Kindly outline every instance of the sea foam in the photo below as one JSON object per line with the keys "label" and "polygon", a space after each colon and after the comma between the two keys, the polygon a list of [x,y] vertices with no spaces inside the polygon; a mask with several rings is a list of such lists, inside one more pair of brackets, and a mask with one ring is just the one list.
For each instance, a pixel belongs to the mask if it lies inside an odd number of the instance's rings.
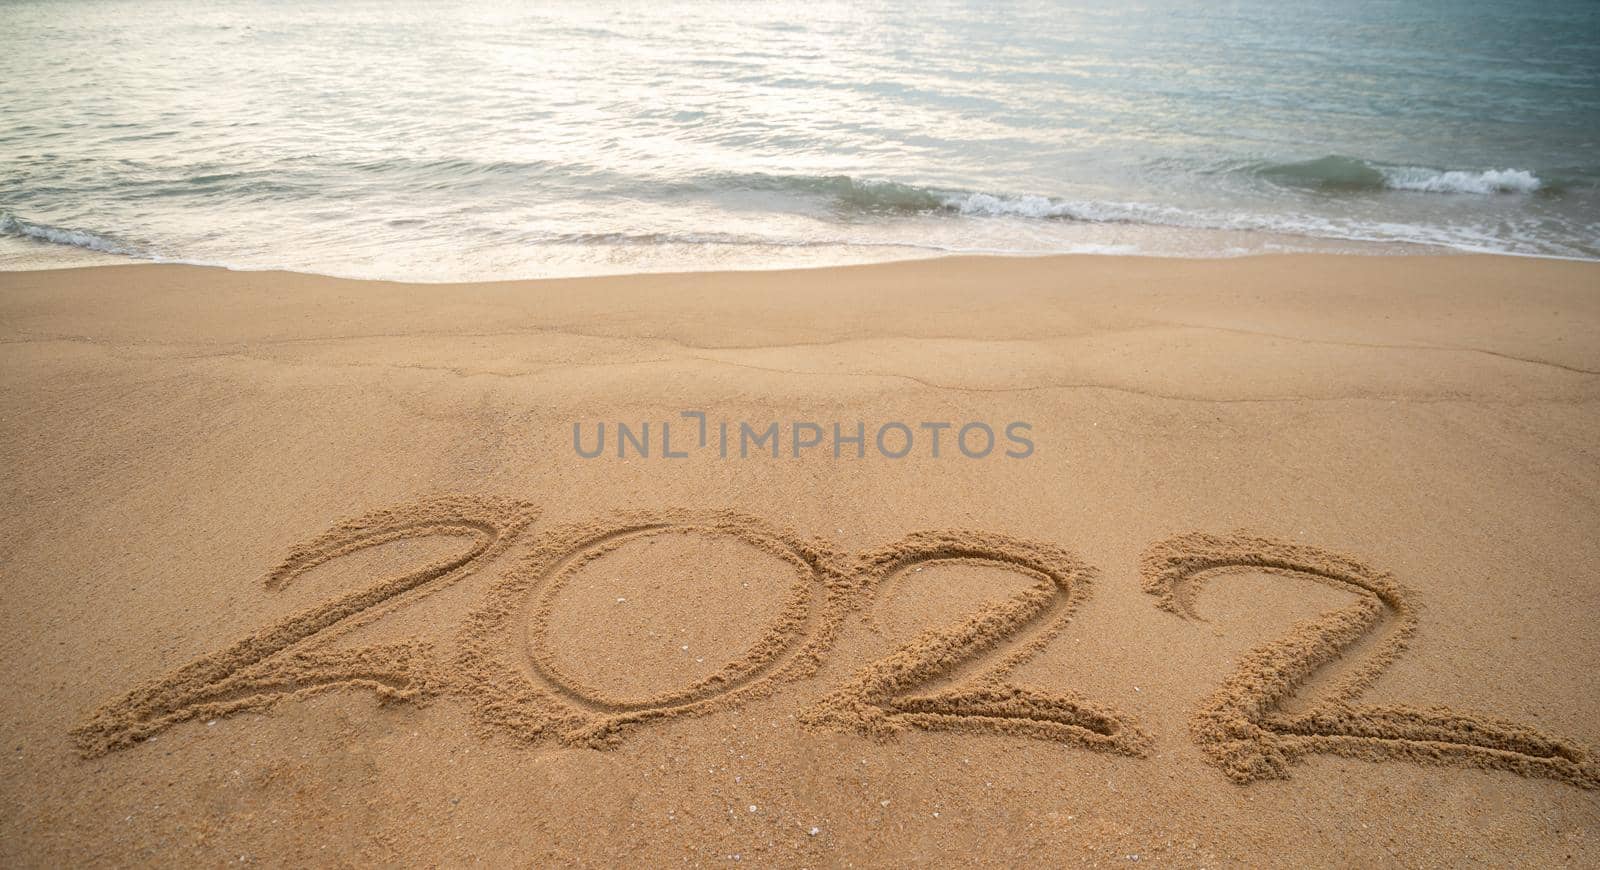
{"label": "sea foam", "polygon": [[1435,193],[1481,194],[1510,193],[1533,193],[1544,186],[1540,178],[1532,172],[1522,169],[1487,170],[1483,171],[1439,170],[1413,168],[1388,168],[1381,170],[1386,188],[1395,190]]}
{"label": "sea foam", "polygon": [[131,247],[105,236],[82,230],[57,227],[26,220],[6,212],[0,212],[0,236],[18,237],[71,246],[112,254],[132,255],[136,253]]}

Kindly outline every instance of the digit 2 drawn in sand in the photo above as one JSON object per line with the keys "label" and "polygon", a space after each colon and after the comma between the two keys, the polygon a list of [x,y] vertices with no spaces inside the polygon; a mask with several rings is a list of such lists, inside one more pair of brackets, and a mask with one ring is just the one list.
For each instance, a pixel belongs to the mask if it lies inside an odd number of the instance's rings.
{"label": "digit 2 drawn in sand", "polygon": [[[1152,546],[1141,564],[1145,590],[1159,598],[1159,607],[1194,620],[1194,591],[1211,576],[1248,571],[1313,581],[1358,595],[1354,604],[1299,623],[1289,635],[1248,652],[1239,667],[1197,711],[1191,722],[1191,733],[1206,755],[1237,783],[1287,777],[1289,765],[1308,753],[1330,753],[1357,759],[1394,759],[1510,770],[1525,775],[1551,778],[1587,788],[1600,788],[1600,768],[1589,752],[1527,726],[1439,708],[1355,705],[1355,701],[1404,650],[1419,622],[1408,592],[1383,573],[1317,548],[1240,535],[1218,536],[1197,533],[1177,536]],[[1387,628],[1387,634],[1372,647],[1365,660],[1302,713],[1287,713],[1281,709],[1319,671],[1372,633]]]}
{"label": "digit 2 drawn in sand", "polygon": [[[720,710],[771,692],[778,683],[814,673],[836,633],[852,590],[849,575],[839,569],[840,558],[828,547],[735,512],[664,511],[633,513],[556,530],[541,537],[532,552],[491,590],[484,606],[468,618],[458,665],[481,722],[531,741],[548,735],[576,745],[602,746],[616,744],[630,725]],[[578,570],[630,542],[661,535],[698,535],[731,539],[786,562],[794,576],[788,601],[769,631],[746,653],[688,688],[635,699],[610,697],[561,670],[547,642],[548,626],[555,596]]]}
{"label": "digit 2 drawn in sand", "polygon": [[267,707],[284,699],[346,687],[370,687],[386,700],[409,700],[437,693],[443,686],[427,643],[415,641],[350,649],[329,649],[328,641],[457,580],[500,551],[537,517],[537,508],[525,502],[483,497],[449,496],[375,512],[342,523],[316,539],[298,547],[265,579],[268,589],[281,589],[304,573],[341,556],[402,539],[438,536],[468,537],[474,541],[466,551],[322,604],[254,633],[222,651],[207,655],[100,708],[73,732],[81,752],[90,757],[129,745],[181,721]]}
{"label": "digit 2 drawn in sand", "polygon": [[[876,588],[913,567],[941,563],[982,564],[1014,571],[1034,580],[1034,586],[1007,600],[982,609],[953,627],[926,631],[885,658],[871,664],[804,714],[805,724],[841,727],[882,738],[906,728],[1010,734],[1057,741],[1136,756],[1144,754],[1152,741],[1132,717],[1071,694],[1050,694],[1003,683],[1006,676],[1038,653],[1065,628],[1089,584],[1093,572],[1069,553],[1058,548],[981,531],[916,532],[894,544],[859,558],[860,570]],[[980,658],[1003,651],[1010,644],[1011,651],[963,685],[918,695],[915,690],[950,680]]]}

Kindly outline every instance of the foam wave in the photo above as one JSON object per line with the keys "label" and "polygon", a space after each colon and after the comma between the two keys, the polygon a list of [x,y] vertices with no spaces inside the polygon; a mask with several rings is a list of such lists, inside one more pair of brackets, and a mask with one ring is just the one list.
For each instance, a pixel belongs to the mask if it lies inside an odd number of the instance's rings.
{"label": "foam wave", "polygon": [[[534,261],[567,264],[551,269],[625,265],[631,270],[652,271],[662,262],[684,270],[708,262],[756,263],[770,251],[773,262],[788,264],[816,259],[811,249],[849,250],[856,260],[910,256],[917,252],[1011,254],[1076,253],[1229,256],[1264,250],[1299,250],[1297,239],[1338,242],[1439,246],[1461,250],[1585,259],[1600,257],[1596,244],[1555,244],[1537,234],[1465,217],[1395,219],[1385,214],[1321,214],[1318,209],[1208,208],[1158,202],[1119,201],[977,191],[844,176],[713,174],[681,180],[638,197],[653,204],[712,201],[730,209],[800,216],[785,223],[754,222],[730,231],[713,222],[680,221],[675,229],[655,231],[648,225],[616,232],[523,230],[488,221],[469,227],[432,228],[421,217],[390,218],[361,251],[404,248],[420,238],[448,262],[471,263],[480,238],[542,250]],[[446,266],[375,272],[368,262],[331,257],[321,262],[273,258],[255,241],[243,252],[237,239],[197,248],[192,240],[142,237],[136,244],[111,233],[35,222],[0,209],[0,235],[137,259],[246,269],[276,268],[341,276],[436,281],[460,279]],[[1408,189],[1423,192],[1481,193],[1548,190],[1548,182],[1525,170],[1472,171],[1382,167],[1348,158],[1327,159],[1255,170],[1280,181],[1361,189]],[[1594,187],[1583,169],[1552,169],[1553,181],[1576,199]],[[1265,234],[1259,241],[1242,241],[1220,233]],[[1245,169],[1236,163],[1217,170],[1236,174]],[[0,268],[15,268],[16,250]],[[478,277],[521,277],[498,271]],[[1438,201],[1445,209],[1471,205]]]}
{"label": "foam wave", "polygon": [[1277,184],[1331,191],[1373,191],[1384,190],[1452,194],[1529,194],[1552,187],[1531,170],[1514,168],[1479,170],[1460,170],[1383,164],[1340,155],[1330,155],[1307,161],[1277,164],[1260,164],[1250,167],[1259,175]]}
{"label": "foam wave", "polygon": [[1496,193],[1532,193],[1545,187],[1540,178],[1530,171],[1521,169],[1489,170],[1477,172],[1455,170],[1441,171],[1418,168],[1401,168],[1384,171],[1386,185],[1389,189],[1437,193],[1491,194]]}
{"label": "foam wave", "polygon": [[[1095,223],[1132,223],[1182,227],[1300,232],[1294,216],[1274,217],[1244,214],[1221,214],[1152,203],[1070,199],[1034,194],[1009,194],[912,185],[898,182],[859,179],[846,176],[748,176],[721,176],[700,182],[699,191],[767,191],[821,201],[834,213],[849,216],[908,216],[933,215]],[[1544,188],[1544,182],[1526,170],[1471,172],[1399,167],[1380,168],[1349,158],[1326,158],[1316,161],[1261,169],[1262,174],[1283,182],[1326,189],[1385,190],[1448,193],[1530,192]]]}
{"label": "foam wave", "polygon": [[110,237],[79,229],[58,227],[26,220],[7,212],[0,212],[0,235],[70,246],[111,254],[137,256],[138,252],[133,247]]}
{"label": "foam wave", "polygon": [[943,197],[940,202],[941,208],[963,215],[1034,218],[1039,219],[1095,219],[1087,214],[1082,203],[1075,203],[1037,195],[1025,195],[1009,197],[983,193],[967,193]]}

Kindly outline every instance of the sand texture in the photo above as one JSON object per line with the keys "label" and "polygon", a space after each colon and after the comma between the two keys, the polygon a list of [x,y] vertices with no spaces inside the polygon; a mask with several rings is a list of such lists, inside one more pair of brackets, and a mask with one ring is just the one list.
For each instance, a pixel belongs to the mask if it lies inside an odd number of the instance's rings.
{"label": "sand texture", "polygon": [[1304,866],[1600,865],[1600,265],[1494,257],[1295,256],[1200,261],[1099,257],[949,259],[824,270],[666,275],[473,285],[410,285],[154,265],[0,273],[3,622],[0,866],[273,866]]}

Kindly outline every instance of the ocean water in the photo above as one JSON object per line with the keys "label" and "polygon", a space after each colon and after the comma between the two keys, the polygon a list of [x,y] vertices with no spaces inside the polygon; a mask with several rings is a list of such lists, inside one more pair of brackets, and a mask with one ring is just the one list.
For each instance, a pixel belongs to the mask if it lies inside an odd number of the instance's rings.
{"label": "ocean water", "polygon": [[1076,2],[579,3],[225,0],[11,0],[0,4],[0,269],[134,257],[425,281],[615,272],[816,265],[967,251],[1020,253],[1089,252],[1216,256],[1287,250],[1401,253],[1438,248],[1600,259],[1600,4],[1589,0],[1295,0]]}

